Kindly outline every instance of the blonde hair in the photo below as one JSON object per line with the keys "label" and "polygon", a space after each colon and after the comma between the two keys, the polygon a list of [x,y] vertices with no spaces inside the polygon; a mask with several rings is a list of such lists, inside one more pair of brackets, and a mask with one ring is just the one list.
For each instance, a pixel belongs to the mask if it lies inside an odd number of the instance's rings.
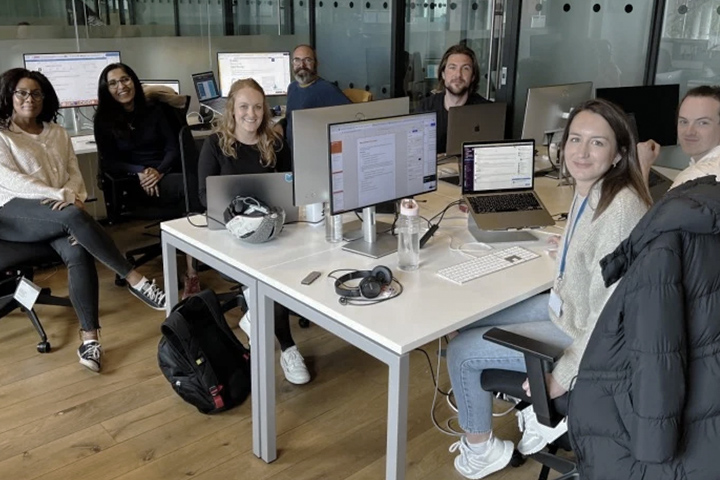
{"label": "blonde hair", "polygon": [[224,155],[237,159],[237,155],[234,145],[237,141],[235,133],[234,105],[237,93],[244,88],[250,88],[260,93],[263,98],[263,117],[257,133],[258,137],[257,147],[260,153],[260,164],[266,168],[276,166],[276,155],[275,146],[279,144],[282,149],[283,142],[280,134],[273,129],[265,94],[261,86],[252,78],[236,80],[232,85],[223,116],[215,124],[214,130],[219,136],[219,144]]}

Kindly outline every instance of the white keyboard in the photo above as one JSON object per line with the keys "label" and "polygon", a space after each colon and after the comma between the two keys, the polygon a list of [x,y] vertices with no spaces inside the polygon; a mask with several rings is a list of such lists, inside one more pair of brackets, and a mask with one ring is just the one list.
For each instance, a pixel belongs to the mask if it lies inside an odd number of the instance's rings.
{"label": "white keyboard", "polygon": [[437,274],[441,277],[454,283],[461,285],[468,282],[489,274],[520,264],[538,257],[539,255],[529,250],[519,247],[511,247],[500,250],[491,252],[484,256],[473,259],[438,270]]}

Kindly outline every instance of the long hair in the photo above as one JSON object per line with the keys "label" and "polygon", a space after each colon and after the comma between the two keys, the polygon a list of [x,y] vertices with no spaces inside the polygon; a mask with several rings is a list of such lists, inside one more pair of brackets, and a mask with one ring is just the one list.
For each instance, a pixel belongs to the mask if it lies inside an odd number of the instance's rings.
{"label": "long hair", "polygon": [[276,155],[275,148],[279,145],[281,149],[283,144],[280,134],[273,129],[265,94],[261,86],[254,79],[249,78],[236,81],[232,84],[222,117],[215,123],[215,130],[219,136],[219,144],[224,155],[237,159],[237,154],[234,146],[237,140],[234,134],[236,125],[234,115],[234,107],[237,93],[244,88],[250,88],[260,93],[263,99],[263,116],[257,133],[258,137],[257,147],[260,153],[262,166],[266,168],[274,167],[276,163]]}
{"label": "long hair", "polygon": [[443,79],[443,74],[447,65],[450,56],[456,54],[460,54],[468,56],[471,59],[473,75],[468,90],[469,94],[475,93],[478,89],[480,78],[479,65],[474,51],[465,45],[459,44],[451,47],[444,53],[438,71],[438,83],[436,87],[436,91],[445,92],[445,83]]}
{"label": "long hair", "polygon": [[5,130],[9,128],[14,111],[13,102],[14,93],[20,80],[27,78],[36,81],[40,87],[44,97],[42,101],[42,110],[35,120],[40,124],[43,122],[56,122],[59,110],[59,100],[55,91],[49,80],[42,73],[35,71],[31,71],[24,68],[14,68],[4,72],[0,78],[0,130]]}
{"label": "long hair", "polygon": [[632,189],[648,207],[652,205],[652,201],[647,184],[643,178],[637,153],[637,139],[628,121],[627,116],[619,107],[612,103],[601,99],[594,99],[581,103],[571,113],[564,131],[561,144],[562,148],[561,154],[564,162],[564,147],[567,143],[571,125],[576,116],[584,110],[599,115],[605,119],[614,133],[616,142],[616,150],[621,159],[603,175],[596,183],[602,181],[600,198],[593,219],[598,218],[608,207],[620,191],[627,187]]}
{"label": "long hair", "polygon": [[110,92],[107,78],[110,71],[117,69],[121,69],[131,78],[134,88],[135,93],[133,101],[134,103],[134,114],[136,115],[145,113],[147,104],[140,81],[136,73],[128,66],[122,63],[114,63],[106,66],[101,73],[98,82],[98,105],[94,120],[103,128],[110,129],[117,137],[125,137],[129,136],[131,130],[129,124],[129,114],[120,103],[115,100]]}

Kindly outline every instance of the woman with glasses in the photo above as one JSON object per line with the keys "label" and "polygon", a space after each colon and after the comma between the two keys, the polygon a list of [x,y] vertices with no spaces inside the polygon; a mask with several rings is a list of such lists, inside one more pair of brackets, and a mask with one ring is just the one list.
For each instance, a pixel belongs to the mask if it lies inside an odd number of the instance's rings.
{"label": "woman with glasses", "polygon": [[[136,205],[151,206],[180,217],[185,214],[184,187],[178,133],[172,128],[166,112],[160,104],[151,104],[147,102],[137,75],[128,65],[115,63],[107,66],[100,74],[98,89],[98,105],[95,117],[94,132],[102,169],[116,177],[129,176],[138,180],[134,190],[129,193],[130,201]],[[188,256],[183,299],[200,291],[198,274],[192,264],[192,258]]]}
{"label": "woman with glasses", "polygon": [[48,79],[40,73],[17,68],[6,71],[0,78],[0,240],[15,242],[47,242],[59,255],[67,266],[69,295],[80,321],[82,345],[78,348],[79,363],[94,371],[100,371],[102,349],[98,341],[99,319],[99,295],[98,278],[94,259],[98,260],[127,281],[130,292],[155,309],[163,310],[165,306],[165,294],[156,285],[135,271],[104,230],[83,208],[87,192],[69,136],[63,128],[55,123],[59,107],[58,97]]}

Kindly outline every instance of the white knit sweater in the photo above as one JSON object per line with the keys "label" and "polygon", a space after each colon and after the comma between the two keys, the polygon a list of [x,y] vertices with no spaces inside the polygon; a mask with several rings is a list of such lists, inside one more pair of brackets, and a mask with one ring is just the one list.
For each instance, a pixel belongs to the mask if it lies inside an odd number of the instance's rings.
{"label": "white knit sweater", "polygon": [[49,199],[73,203],[76,198],[84,201],[87,197],[86,189],[70,139],[65,129],[54,123],[43,123],[43,131],[36,135],[25,132],[12,123],[9,130],[0,130],[0,207],[15,198],[38,199]]}
{"label": "white knit sweater", "polygon": [[[591,334],[606,302],[612,294],[617,283],[609,288],[605,288],[599,260],[615,250],[630,233],[648,209],[635,192],[628,188],[621,190],[608,207],[597,219],[593,220],[600,197],[600,187],[598,183],[589,193],[587,207],[578,222],[567,251],[565,272],[562,280],[556,279],[554,288],[563,301],[561,317],[557,317],[550,308],[550,316],[553,322],[573,340],[572,345],[567,348],[553,370],[554,379],[567,390],[577,374],[581,358]],[[565,240],[564,234],[558,252],[558,271]]]}

